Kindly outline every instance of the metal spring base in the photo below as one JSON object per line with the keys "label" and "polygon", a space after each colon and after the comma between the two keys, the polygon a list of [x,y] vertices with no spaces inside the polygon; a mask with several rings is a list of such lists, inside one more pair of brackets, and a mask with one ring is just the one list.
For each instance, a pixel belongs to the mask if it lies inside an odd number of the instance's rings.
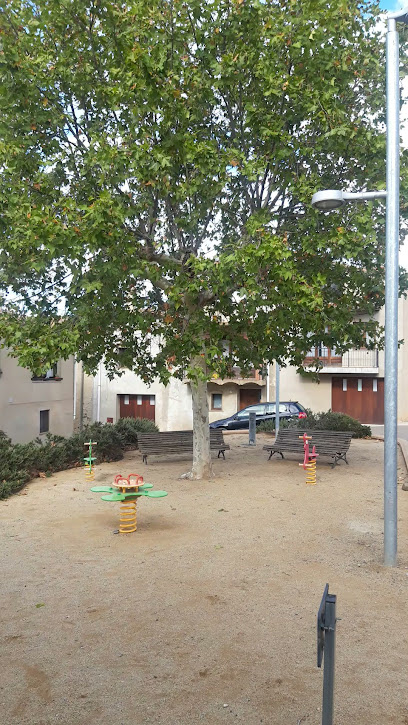
{"label": "metal spring base", "polygon": [[316,479],[316,459],[312,459],[305,467],[306,469],[306,484],[312,485],[316,485],[317,480]]}
{"label": "metal spring base", "polygon": [[119,533],[131,533],[137,530],[137,504],[136,500],[132,501],[126,500],[120,503],[120,518]]}
{"label": "metal spring base", "polygon": [[90,470],[89,466],[85,466],[85,477],[86,481],[93,481],[95,477],[94,472],[92,467]]}

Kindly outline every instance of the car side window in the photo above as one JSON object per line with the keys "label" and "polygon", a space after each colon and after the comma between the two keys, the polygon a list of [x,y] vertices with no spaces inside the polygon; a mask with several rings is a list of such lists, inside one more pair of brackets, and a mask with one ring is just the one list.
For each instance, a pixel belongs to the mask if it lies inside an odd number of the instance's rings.
{"label": "car side window", "polygon": [[288,406],[284,403],[280,403],[279,408],[279,412],[282,413],[287,412],[288,410]]}
{"label": "car side window", "polygon": [[250,412],[255,412],[257,416],[258,415],[264,415],[265,406],[264,405],[261,405],[257,406],[253,406],[250,408],[248,408],[238,412],[237,417],[238,418],[242,419],[243,418],[248,418]]}
{"label": "car side window", "polygon": [[290,412],[293,413],[299,413],[299,411],[298,407],[294,404],[290,404]]}

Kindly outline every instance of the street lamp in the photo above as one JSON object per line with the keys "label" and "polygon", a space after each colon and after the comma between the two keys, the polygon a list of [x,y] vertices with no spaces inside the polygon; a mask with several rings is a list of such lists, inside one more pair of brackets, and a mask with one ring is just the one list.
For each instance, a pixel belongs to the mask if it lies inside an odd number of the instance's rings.
{"label": "street lamp", "polygon": [[330,211],[339,208],[349,201],[367,201],[379,198],[386,198],[387,194],[387,191],[359,192],[353,193],[337,190],[317,191],[312,198],[312,205],[317,209],[323,211]]}
{"label": "street lamp", "polygon": [[386,129],[387,133],[386,156],[386,191],[351,193],[340,191],[320,191],[313,195],[312,203],[315,208],[326,211],[341,207],[346,201],[361,201],[379,198],[386,198],[386,253],[385,276],[385,384],[384,401],[385,405],[384,456],[384,562],[386,566],[395,566],[397,562],[397,403],[398,381],[398,294],[399,208],[399,140],[400,134],[399,111],[399,46],[396,22],[408,23],[408,8],[387,15],[386,66]]}

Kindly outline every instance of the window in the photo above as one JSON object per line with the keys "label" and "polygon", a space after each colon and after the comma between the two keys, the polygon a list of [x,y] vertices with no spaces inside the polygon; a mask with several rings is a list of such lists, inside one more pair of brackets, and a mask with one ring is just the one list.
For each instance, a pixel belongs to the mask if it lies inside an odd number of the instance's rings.
{"label": "window", "polygon": [[244,418],[249,418],[249,413],[251,412],[255,412],[257,416],[260,415],[264,415],[265,413],[265,406],[263,405],[255,405],[243,410],[238,412],[237,417],[241,419]]}
{"label": "window", "polygon": [[41,410],[40,413],[40,434],[45,433],[49,431],[49,409],[47,410]]}
{"label": "window", "polygon": [[155,397],[156,396],[152,395],[148,397],[150,397],[150,405],[153,406],[155,405]]}
{"label": "window", "polygon": [[216,393],[218,394],[212,394],[211,399],[211,404],[212,410],[222,410],[222,394]]}
{"label": "window", "polygon": [[347,391],[347,379],[343,379],[342,389],[344,393],[345,392]]}
{"label": "window", "polygon": [[118,347],[117,350],[118,364],[119,368],[126,368],[126,365],[124,365],[124,359],[126,359],[126,356],[128,352],[128,349],[124,347]]}
{"label": "window", "polygon": [[378,383],[377,379],[373,379],[372,383],[373,385],[373,392],[377,392],[378,388]]}
{"label": "window", "polygon": [[325,358],[328,357],[328,348],[324,345],[321,342],[318,346],[317,350],[317,354],[319,358],[321,357]]}
{"label": "window", "polygon": [[56,362],[55,364],[42,375],[32,375],[31,381],[40,381],[59,380],[63,380],[58,374],[58,366]]}
{"label": "window", "polygon": [[129,395],[124,395],[124,403],[125,405],[129,405],[130,400],[129,399]]}
{"label": "window", "polygon": [[137,404],[138,406],[142,405],[142,397],[141,395],[137,395]]}
{"label": "window", "polygon": [[358,392],[362,392],[362,379],[358,379],[358,381],[357,388]]}

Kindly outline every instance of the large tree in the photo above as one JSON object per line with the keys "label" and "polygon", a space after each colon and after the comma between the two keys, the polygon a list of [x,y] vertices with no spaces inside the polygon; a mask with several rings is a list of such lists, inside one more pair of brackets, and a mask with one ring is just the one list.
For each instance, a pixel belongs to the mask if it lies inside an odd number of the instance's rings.
{"label": "large tree", "polygon": [[[342,349],[365,344],[367,331],[377,345],[382,333],[375,323],[354,322],[357,309],[370,313],[383,302],[383,206],[362,205],[331,215],[317,215],[309,205],[315,188],[376,188],[384,188],[384,139],[381,127],[384,102],[383,45],[375,29],[377,5],[370,2],[329,3],[325,0],[131,0],[116,3],[106,0],[10,0],[0,11],[1,284],[3,293],[0,335],[23,364],[36,371],[73,352],[92,371],[102,358],[112,376],[125,364],[147,381],[158,375],[165,383],[172,374],[189,378],[193,392],[194,448],[193,476],[199,478],[211,472],[206,385],[212,375],[225,376],[235,363],[245,368],[275,359],[301,366],[306,351],[318,341]],[[151,354],[152,337],[161,341],[158,354]]]}

